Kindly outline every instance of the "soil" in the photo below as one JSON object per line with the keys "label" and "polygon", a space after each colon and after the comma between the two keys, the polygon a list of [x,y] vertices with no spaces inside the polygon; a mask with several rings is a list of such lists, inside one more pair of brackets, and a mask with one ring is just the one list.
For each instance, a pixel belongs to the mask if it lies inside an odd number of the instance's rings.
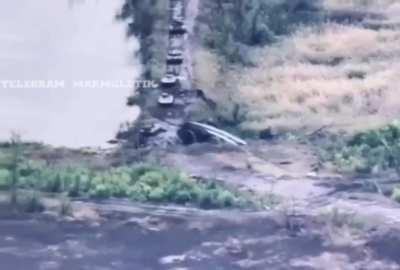
{"label": "soil", "polygon": [[327,235],[328,225],[310,218],[297,220],[299,226],[291,227],[286,224],[293,217],[263,212],[238,212],[233,210],[219,211],[204,211],[196,209],[159,206],[144,206],[121,202],[110,201],[103,203],[74,203],[74,211],[90,213],[86,215],[75,215],[75,218],[59,218],[48,213],[32,216],[19,216],[2,214],[0,245],[0,258],[2,269],[30,270],[57,269],[123,270],[140,269],[200,269],[332,269],[399,269],[396,245],[399,241],[398,234],[392,231],[392,241],[388,243],[381,235],[374,234],[370,239],[353,235],[340,235],[335,238],[346,237],[346,245],[336,243],[332,233]]}

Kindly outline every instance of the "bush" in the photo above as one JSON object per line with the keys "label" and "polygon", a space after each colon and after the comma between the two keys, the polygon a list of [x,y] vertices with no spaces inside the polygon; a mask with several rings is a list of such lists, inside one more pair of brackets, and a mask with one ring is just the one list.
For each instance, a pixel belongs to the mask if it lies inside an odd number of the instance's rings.
{"label": "bush", "polygon": [[125,0],[123,5],[117,16],[117,19],[127,22],[128,27],[127,32],[127,36],[136,36],[140,42],[140,54],[144,69],[143,73],[146,78],[155,78],[161,76],[160,68],[163,60],[164,60],[165,44],[162,39],[164,36],[160,31],[168,21],[168,15],[165,11],[168,9],[169,1],[161,0]]}
{"label": "bush", "polygon": [[108,186],[104,184],[97,184],[99,185],[94,186],[92,190],[90,190],[89,195],[90,193],[90,197],[98,199],[106,199],[112,196],[112,192]]}
{"label": "bush", "polygon": [[140,164],[135,165],[132,167],[127,169],[127,171],[128,171],[132,181],[134,182],[138,180],[139,180],[139,178],[148,172],[160,171],[163,170],[162,168],[156,165],[146,164],[142,163]]}
{"label": "bush", "polygon": [[9,189],[10,185],[10,180],[11,174],[9,170],[4,169],[0,169],[0,190],[4,190]]}
{"label": "bush", "polygon": [[400,174],[400,122],[396,121],[382,128],[358,133],[351,138],[346,145],[338,149],[333,152],[333,160],[339,167],[348,171],[354,171],[364,173],[379,172],[394,168]]}
{"label": "bush", "polygon": [[[178,171],[165,168],[155,165],[141,164],[131,167],[123,167],[113,168],[106,170],[93,170],[86,168],[78,167],[46,166],[45,164],[29,161],[22,167],[24,172],[18,185],[19,188],[29,189],[33,189],[45,192],[66,194],[70,197],[89,197],[99,199],[105,199],[113,197],[122,198],[129,198],[133,201],[144,202],[163,203],[190,204],[205,208],[215,208],[241,206],[240,201],[240,195],[234,194],[222,187],[214,183],[198,183],[186,175]],[[0,187],[7,187],[9,172],[6,170],[0,170]],[[36,208],[35,204],[39,205],[36,197],[32,197],[28,203],[30,211],[34,211]]]}
{"label": "bush", "polygon": [[147,199],[147,194],[144,193],[142,189],[141,185],[135,185],[129,189],[128,194],[129,198],[133,201],[141,202],[145,202]]}
{"label": "bush", "polygon": [[397,187],[393,190],[391,198],[397,202],[399,202],[400,204],[400,188],[398,187]]}
{"label": "bush", "polygon": [[224,207],[231,207],[235,205],[235,200],[236,200],[234,195],[230,192],[226,191],[221,191],[218,195],[217,199],[218,201],[219,206]]}
{"label": "bush", "polygon": [[155,188],[149,192],[148,197],[149,201],[157,202],[161,202],[166,199],[165,192],[165,191],[163,187],[157,187]]}
{"label": "bush", "polygon": [[[323,13],[318,11],[317,7],[309,1],[299,0],[257,0],[253,1],[227,1],[226,5],[218,1],[209,1],[209,11],[201,21],[207,21],[210,30],[202,34],[202,39],[209,48],[216,49],[221,55],[225,56],[228,61],[246,63],[246,50],[240,49],[244,46],[263,46],[271,43],[277,40],[280,36],[289,34],[295,30],[299,25],[310,24],[323,21]],[[307,17],[304,12],[297,12],[301,9],[304,11],[309,11]]]}
{"label": "bush", "polygon": [[148,172],[141,176],[138,181],[141,185],[142,184],[146,185],[152,188],[155,188],[163,185],[166,180],[164,175],[163,172],[159,171],[151,171],[153,172]]}

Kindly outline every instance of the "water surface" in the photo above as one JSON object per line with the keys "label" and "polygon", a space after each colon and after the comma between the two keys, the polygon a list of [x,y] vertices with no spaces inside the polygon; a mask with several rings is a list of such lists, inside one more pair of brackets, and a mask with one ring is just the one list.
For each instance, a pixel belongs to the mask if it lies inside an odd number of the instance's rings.
{"label": "water surface", "polygon": [[0,86],[0,141],[9,138],[11,132],[19,132],[25,140],[39,141],[59,146],[79,147],[84,146],[103,146],[107,140],[111,139],[121,123],[136,118],[137,109],[130,109],[125,106],[126,97],[133,91],[128,85],[123,87],[85,87],[76,83],[87,80],[110,81],[134,81],[140,72],[140,65],[133,55],[138,46],[136,39],[126,39],[125,33],[126,25],[114,19],[122,4],[122,0],[16,0],[0,2],[0,80],[18,80],[24,82],[34,80],[54,80],[66,82],[64,87],[48,88],[19,88],[15,86],[5,85]]}

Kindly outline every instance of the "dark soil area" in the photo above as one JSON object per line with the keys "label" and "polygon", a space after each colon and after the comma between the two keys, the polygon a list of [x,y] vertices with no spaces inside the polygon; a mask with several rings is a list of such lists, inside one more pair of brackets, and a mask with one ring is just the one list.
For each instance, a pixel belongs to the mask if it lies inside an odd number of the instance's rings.
{"label": "dark soil area", "polygon": [[1,269],[29,270],[65,269],[118,270],[189,269],[199,270],[208,269],[283,269],[400,269],[392,262],[375,261],[384,268],[367,268],[376,255],[380,255],[385,245],[377,235],[371,242],[338,247],[328,243],[328,237],[318,223],[304,219],[289,228],[286,221],[279,220],[266,213],[241,213],[233,211],[220,211],[210,212],[193,209],[178,208],[174,209],[141,206],[115,205],[118,211],[112,210],[111,204],[106,204],[101,211],[102,206],[98,204],[99,220],[57,219],[47,214],[32,216],[2,215],[0,225],[0,255]]}

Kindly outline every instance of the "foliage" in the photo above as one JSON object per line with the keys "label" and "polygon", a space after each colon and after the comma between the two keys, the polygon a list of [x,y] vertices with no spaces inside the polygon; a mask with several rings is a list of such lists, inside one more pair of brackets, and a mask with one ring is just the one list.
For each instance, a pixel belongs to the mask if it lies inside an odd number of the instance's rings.
{"label": "foliage", "polygon": [[17,134],[12,134],[11,138],[9,142],[2,146],[7,150],[0,151],[0,189],[10,189],[10,203],[12,207],[17,207],[17,189],[20,179],[20,172],[21,166],[24,161],[23,156],[23,146],[21,142],[20,136]]}
{"label": "foliage", "polygon": [[400,203],[400,188],[398,187],[394,189],[392,193],[392,196],[391,196],[394,201],[395,199],[395,201]]}
{"label": "foliage", "polygon": [[390,124],[378,129],[375,129],[357,133],[344,144],[339,144],[334,148],[327,149],[333,162],[341,168],[349,171],[364,172],[362,173],[380,172],[391,169],[395,170],[400,174],[400,121],[395,121]]}
{"label": "foliage", "polygon": [[8,189],[10,184],[9,179],[10,181],[11,175],[11,174],[8,170],[4,169],[0,169],[0,190]]}
{"label": "foliage", "polygon": [[210,2],[209,13],[204,14],[205,18],[199,19],[207,22],[209,31],[205,33],[203,39],[209,48],[216,49],[231,62],[237,62],[246,63],[248,56],[249,46],[261,46],[272,43],[280,36],[288,34],[300,25],[318,22],[322,19],[321,13],[315,12],[317,8],[311,1],[297,0],[253,0],[249,1],[235,0],[219,0]]}
{"label": "foliage", "polygon": [[161,34],[160,29],[166,24],[168,16],[167,12],[169,1],[161,0],[126,0],[116,18],[120,20],[128,23],[127,34],[129,36],[136,36],[140,42],[140,54],[142,62],[145,66],[144,75],[147,78],[153,78],[161,75],[159,68],[165,51],[165,43]]}
{"label": "foliage", "polygon": [[[224,187],[210,182],[198,182],[179,171],[148,164],[139,164],[132,166],[110,168],[106,170],[96,170],[83,167],[71,166],[49,165],[44,162],[29,160],[19,166],[19,175],[18,188],[23,189],[54,193],[62,193],[71,197],[88,197],[97,199],[118,198],[129,198],[134,201],[160,203],[192,204],[204,208],[240,207],[250,202],[241,195],[231,191]],[[29,211],[35,211],[41,208],[35,191],[29,198],[24,200],[24,204]],[[10,188],[11,171],[3,168],[0,172],[0,188]],[[61,206],[60,212],[64,215],[68,212],[69,202],[65,206]]]}

